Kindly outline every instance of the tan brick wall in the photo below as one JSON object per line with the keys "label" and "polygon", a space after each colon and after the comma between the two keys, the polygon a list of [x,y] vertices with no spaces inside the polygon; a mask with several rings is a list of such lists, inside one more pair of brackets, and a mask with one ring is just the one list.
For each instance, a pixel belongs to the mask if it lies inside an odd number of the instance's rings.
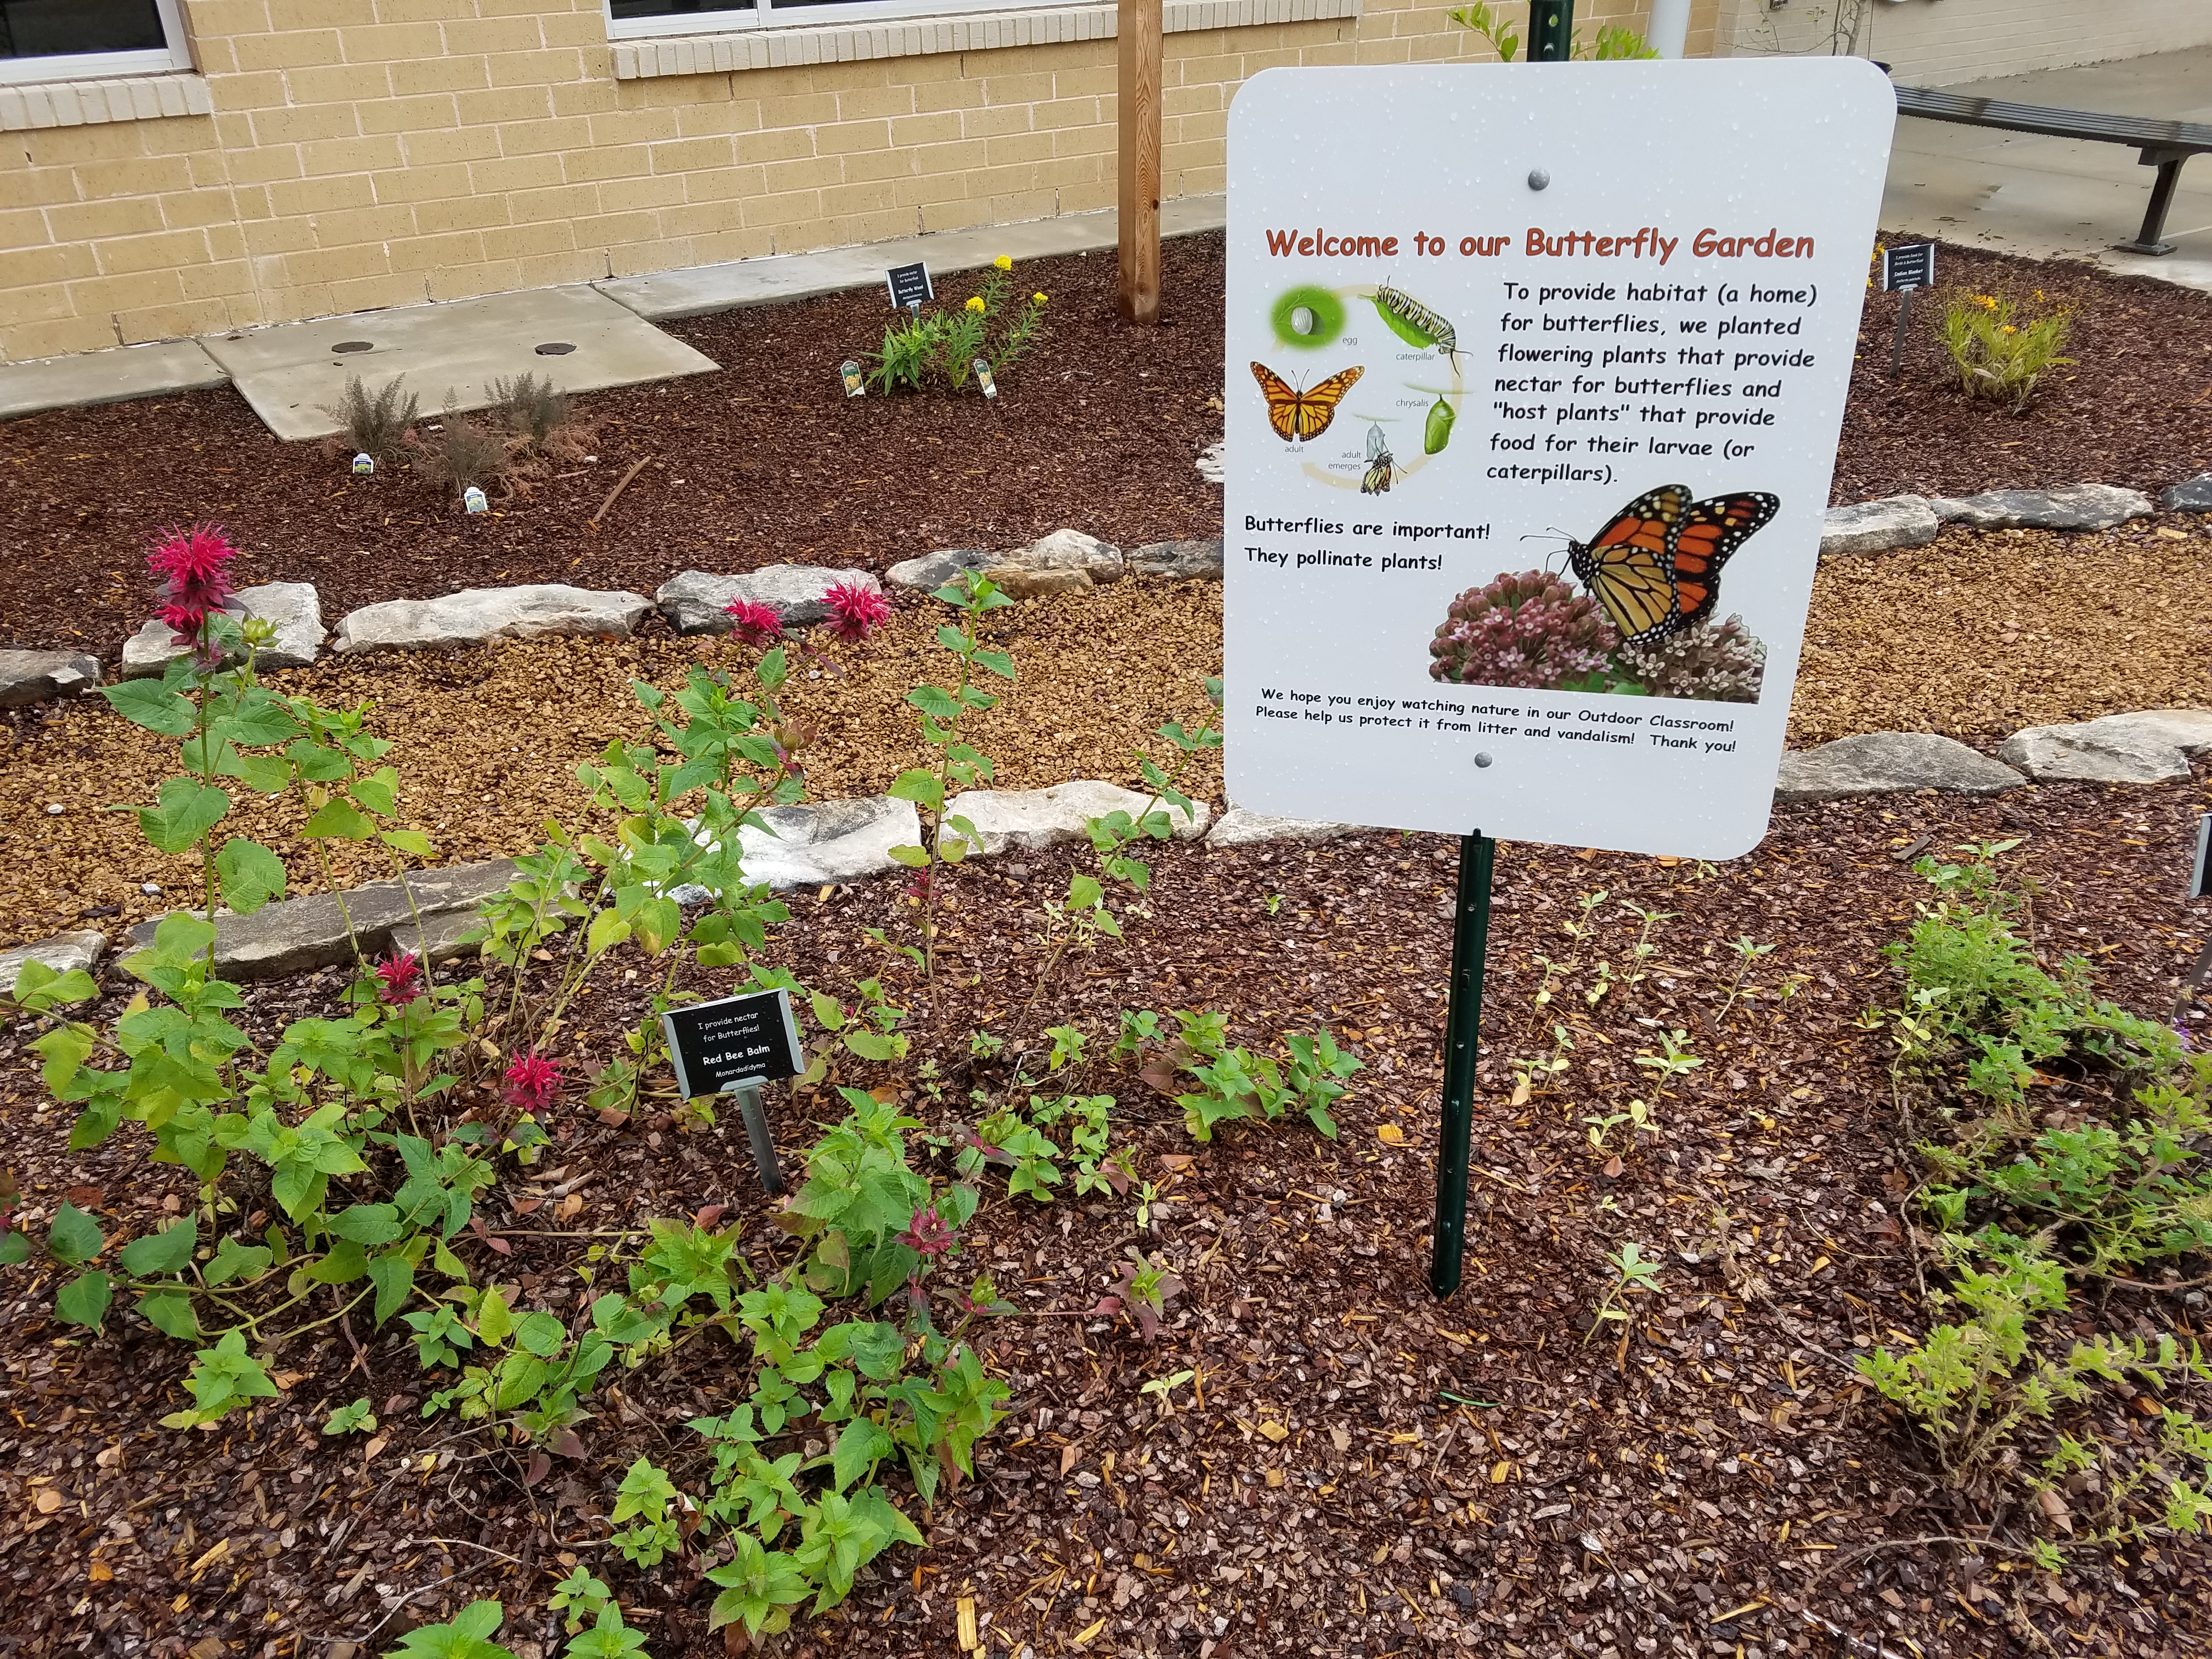
{"label": "tan brick wall", "polygon": [[[1115,47],[1110,40],[617,82],[600,0],[182,0],[197,67],[211,89],[214,113],[0,133],[0,362],[123,343],[1104,208],[1115,202]],[[1164,195],[1175,198],[1223,190],[1227,103],[1244,79],[1274,64],[1425,63],[1488,54],[1437,5],[1370,0],[1361,18],[1170,34],[1164,47]],[[1642,22],[1649,0],[1584,0],[1578,23]],[[1716,0],[1700,0],[1690,50],[1710,49]]]}

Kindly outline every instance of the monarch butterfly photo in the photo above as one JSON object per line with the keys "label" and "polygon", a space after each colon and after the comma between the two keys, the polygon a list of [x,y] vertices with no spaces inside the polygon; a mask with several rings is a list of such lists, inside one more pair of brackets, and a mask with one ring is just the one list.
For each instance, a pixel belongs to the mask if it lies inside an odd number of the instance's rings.
{"label": "monarch butterfly photo", "polygon": [[1367,465],[1360,486],[1360,494],[1377,495],[1389,492],[1395,472],[1395,459],[1389,448],[1387,440],[1379,425],[1370,425],[1365,447]]}
{"label": "monarch butterfly photo", "polygon": [[1286,442],[1308,442],[1327,431],[1334,418],[1338,404],[1365,371],[1359,365],[1340,371],[1305,391],[1296,390],[1264,365],[1254,361],[1249,367],[1266,399],[1267,418],[1275,433]]}
{"label": "monarch butterfly photo", "polygon": [[1668,484],[1644,493],[1623,508],[1588,543],[1569,539],[1567,552],[1571,568],[1630,647],[1649,646],[1709,618],[1717,604],[1721,569],[1743,543],[1771,520],[1780,503],[1777,495],[1749,491],[1693,501],[1686,486]]}

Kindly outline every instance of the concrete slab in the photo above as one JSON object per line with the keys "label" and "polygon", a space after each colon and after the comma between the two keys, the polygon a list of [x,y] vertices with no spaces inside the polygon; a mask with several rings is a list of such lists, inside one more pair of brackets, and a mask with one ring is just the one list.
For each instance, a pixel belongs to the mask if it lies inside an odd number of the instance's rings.
{"label": "concrete slab", "polygon": [[[496,377],[535,374],[550,376],[562,391],[590,391],[714,371],[718,364],[584,284],[371,312],[206,337],[206,349],[271,430],[285,440],[319,439],[339,430],[322,408],[338,400],[348,378],[357,375],[372,389],[401,374],[426,415],[483,406],[486,384]],[[566,353],[540,354],[544,345],[568,345]]]}
{"label": "concrete slab", "polygon": [[222,386],[230,378],[195,340],[187,339],[123,347],[0,366],[0,419],[57,408],[91,405]]}
{"label": "concrete slab", "polygon": [[[1003,254],[1021,261],[1116,246],[1118,213],[1108,210],[1018,223],[923,234],[910,238],[804,253],[769,256],[597,283],[595,288],[649,320],[706,314],[744,306],[882,285],[887,268],[926,260],[933,276],[981,268]],[[1182,198],[1162,204],[1162,235],[1176,236],[1220,228],[1225,222],[1225,197],[1215,195]]]}
{"label": "concrete slab", "polygon": [[[2113,272],[2147,276],[2212,293],[2212,155],[2195,158],[2183,167],[2164,234],[2176,252],[2156,257],[2118,252],[2112,244],[2132,238],[2141,222],[2154,175],[2127,146],[2045,137],[1899,117],[1880,223],[1889,235],[1943,237],[2016,254],[2085,259]],[[1943,91],[2028,104],[2212,124],[2212,46],[1944,87]]]}

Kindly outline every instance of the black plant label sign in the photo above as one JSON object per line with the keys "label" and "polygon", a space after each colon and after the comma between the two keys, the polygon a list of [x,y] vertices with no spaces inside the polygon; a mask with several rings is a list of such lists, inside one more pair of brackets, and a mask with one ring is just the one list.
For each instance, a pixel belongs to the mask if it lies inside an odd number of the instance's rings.
{"label": "black plant label sign", "polygon": [[682,1097],[686,1099],[726,1092],[739,1086],[790,1077],[805,1072],[805,1063],[787,992],[780,989],[697,1003],[664,1013],[662,1022]]}
{"label": "black plant label sign", "polygon": [[918,261],[912,264],[887,269],[886,278],[892,304],[898,307],[917,307],[933,298],[933,289],[926,263]]}
{"label": "black plant label sign", "polygon": [[1889,246],[1884,249],[1882,258],[1882,288],[1888,291],[1911,291],[1933,287],[1936,246],[1933,243]]}

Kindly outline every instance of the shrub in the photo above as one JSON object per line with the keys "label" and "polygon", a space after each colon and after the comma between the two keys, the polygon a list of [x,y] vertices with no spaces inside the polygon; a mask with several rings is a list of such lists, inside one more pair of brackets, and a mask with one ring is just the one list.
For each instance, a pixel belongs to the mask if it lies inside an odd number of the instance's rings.
{"label": "shrub", "polygon": [[323,406],[321,411],[340,425],[344,439],[355,452],[381,459],[397,453],[417,416],[419,400],[413,393],[403,393],[403,377],[395,377],[371,395],[359,376],[349,377],[338,403]]}
{"label": "shrub", "polygon": [[1454,600],[1430,646],[1431,678],[1441,682],[1544,690],[1581,689],[1569,684],[1602,673],[1620,638],[1592,600],[1556,577],[1533,569],[1516,576],[1501,573],[1492,583],[1464,592]]}
{"label": "shrub", "polygon": [[496,378],[485,386],[489,411],[520,444],[556,461],[580,459],[589,447],[590,426],[576,418],[571,396],[556,389],[550,378],[527,374]]}
{"label": "shrub", "polygon": [[1650,695],[1660,697],[1747,703],[1759,700],[1767,648],[1747,630],[1738,615],[1717,626],[1705,622],[1642,648],[1625,647],[1619,653],[1618,664]]}
{"label": "shrub", "polygon": [[447,486],[458,495],[471,486],[486,487],[500,481],[507,471],[519,444],[482,421],[467,416],[448,415],[439,428],[413,439],[414,465],[427,477]]}
{"label": "shrub", "polygon": [[1940,337],[1955,367],[1961,391],[1969,398],[2007,404],[2014,414],[2024,413],[2032,400],[2039,378],[2049,368],[2076,361],[2061,355],[2069,330],[2070,313],[2060,309],[2029,321],[2017,321],[2018,307],[2014,300],[1978,294],[1950,301],[1941,325]]}

